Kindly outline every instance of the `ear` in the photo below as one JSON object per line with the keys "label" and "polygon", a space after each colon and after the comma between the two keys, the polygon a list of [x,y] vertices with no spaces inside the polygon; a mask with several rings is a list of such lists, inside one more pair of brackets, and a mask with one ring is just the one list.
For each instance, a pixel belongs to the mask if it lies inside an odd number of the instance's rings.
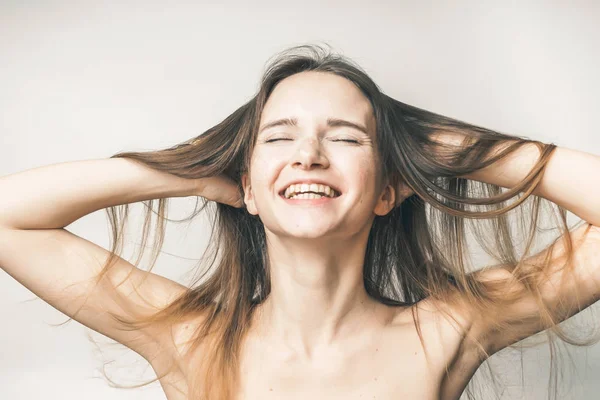
{"label": "ear", "polygon": [[383,190],[378,200],[374,210],[374,213],[379,216],[383,216],[387,214],[395,207],[396,199],[396,194],[394,189],[392,185],[387,185]]}
{"label": "ear", "polygon": [[407,198],[413,195],[414,191],[407,185],[401,182],[395,187],[390,184],[386,186],[381,194],[374,211],[376,214],[382,216],[387,214],[394,208],[398,206]]}
{"label": "ear", "polygon": [[249,213],[253,215],[257,215],[258,213],[257,209],[255,205],[250,183],[250,180],[247,173],[244,173],[241,178],[242,185],[244,193],[244,203],[246,204],[246,208]]}

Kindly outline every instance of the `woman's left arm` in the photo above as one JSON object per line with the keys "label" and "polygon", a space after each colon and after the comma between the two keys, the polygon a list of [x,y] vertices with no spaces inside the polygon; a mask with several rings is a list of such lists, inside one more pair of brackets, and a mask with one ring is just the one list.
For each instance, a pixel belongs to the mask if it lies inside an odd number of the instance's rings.
{"label": "woman's left arm", "polygon": [[[593,154],[557,146],[550,155],[539,184],[532,193],[560,205],[578,216],[587,223],[571,231],[569,236],[574,240],[572,273],[565,277],[564,257],[567,247],[563,235],[548,247],[524,260],[524,264],[540,265],[547,261],[548,251],[553,256],[544,274],[547,278],[538,287],[546,305],[559,316],[557,322],[567,319],[583,309],[600,300],[600,214],[600,157]],[[516,342],[545,328],[537,301],[529,291],[522,287],[522,296],[503,311],[503,323],[517,325],[524,336],[515,337],[506,335],[487,323],[486,319],[473,313],[468,314],[471,319],[470,332],[492,354]],[[514,187],[526,177],[539,159],[540,152],[535,143],[528,143],[506,157],[484,168],[460,177],[489,183],[508,188]],[[502,280],[509,283],[512,273],[511,264],[502,264],[481,269],[476,272],[480,280]]]}
{"label": "woman's left arm", "polygon": [[[532,193],[538,195],[563,207],[590,224],[600,227],[600,156],[564,147],[557,147],[550,156],[540,183]],[[522,146],[505,158],[494,163],[482,169],[461,177],[493,184],[507,188],[512,188],[524,179],[538,160],[541,153],[535,144],[531,143]]]}

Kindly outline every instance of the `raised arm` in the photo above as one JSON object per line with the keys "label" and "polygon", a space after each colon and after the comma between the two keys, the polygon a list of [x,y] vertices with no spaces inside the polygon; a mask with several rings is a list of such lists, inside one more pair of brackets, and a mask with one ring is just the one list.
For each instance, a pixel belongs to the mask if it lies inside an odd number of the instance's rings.
{"label": "raised arm", "polygon": [[137,268],[120,257],[106,276],[115,286],[129,275],[127,280],[118,289],[123,299],[127,299],[128,304],[116,304],[107,290],[113,286],[102,280],[94,289],[93,279],[107,260],[109,251],[68,231],[64,227],[87,214],[111,206],[164,197],[179,197],[197,194],[198,181],[188,180],[153,170],[127,159],[113,158],[62,163],[28,170],[0,178],[0,267],[15,279],[56,309],[72,317],[85,300],[85,305],[73,319],[127,346],[145,357],[154,352],[159,332],[133,332],[122,330],[119,322],[109,316],[106,311],[125,317],[128,310],[151,313],[156,310],[146,302],[160,308],[185,289],[182,285],[158,275]]}
{"label": "raised arm", "polygon": [[[566,320],[580,311],[600,300],[600,212],[600,189],[598,174],[600,167],[600,156],[564,147],[556,147],[550,155],[540,182],[532,193],[567,209],[587,223],[570,231],[573,246],[574,266],[571,274],[567,276],[563,267],[568,246],[565,235],[561,236],[551,245],[526,259],[525,264],[541,265],[546,256],[552,254],[551,261],[544,273],[547,278],[537,289],[550,309],[560,316],[558,322]],[[518,284],[513,284],[510,289],[521,296],[520,300],[507,309],[505,323],[519,325],[524,335],[513,337],[491,329],[480,316],[465,312],[472,335],[480,340],[492,354],[518,341],[541,331],[543,327],[539,308],[530,292]],[[527,144],[504,159],[463,177],[512,189],[525,178],[541,156],[537,146]],[[508,282],[512,274],[506,265],[494,265],[475,272],[482,281]],[[456,146],[462,142],[460,136],[445,135],[439,138]]]}

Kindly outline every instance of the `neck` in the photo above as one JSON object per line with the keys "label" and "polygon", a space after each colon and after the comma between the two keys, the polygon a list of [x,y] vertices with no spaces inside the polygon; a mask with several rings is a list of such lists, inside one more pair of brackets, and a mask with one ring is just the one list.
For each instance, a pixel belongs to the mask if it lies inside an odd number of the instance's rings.
{"label": "neck", "polygon": [[374,328],[373,317],[376,311],[382,308],[377,301],[369,297],[364,287],[363,278],[363,267],[367,241],[365,237],[357,237],[346,240],[307,239],[272,237],[268,239],[269,249],[271,291],[268,297],[257,310],[260,335],[266,338],[273,344],[279,344],[299,357],[310,358],[314,352],[344,341],[350,334]]}

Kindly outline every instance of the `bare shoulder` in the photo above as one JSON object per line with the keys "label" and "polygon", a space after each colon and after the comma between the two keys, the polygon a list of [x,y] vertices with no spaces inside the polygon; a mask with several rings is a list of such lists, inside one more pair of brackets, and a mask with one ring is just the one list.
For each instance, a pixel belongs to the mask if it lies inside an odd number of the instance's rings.
{"label": "bare shoulder", "polygon": [[415,318],[419,321],[420,327],[425,328],[434,326],[441,329],[451,329],[457,332],[457,337],[462,337],[471,328],[471,314],[469,306],[463,302],[456,306],[451,305],[433,298],[428,297],[410,306],[396,308],[394,318],[394,324],[399,325],[403,325],[409,323],[414,325]]}
{"label": "bare shoulder", "polygon": [[[195,374],[194,370],[199,364],[206,353],[206,340],[198,342],[201,331],[209,316],[210,309],[201,310],[183,318],[175,324],[169,327],[169,332],[164,332],[161,338],[160,345],[169,356],[159,362],[175,363],[180,371],[186,375],[190,372]],[[159,367],[164,367],[165,365],[159,363]]]}
{"label": "bare shoulder", "polygon": [[159,346],[162,350],[157,352],[157,356],[148,360],[153,369],[159,378],[159,381],[166,395],[169,400],[188,400],[189,378],[200,373],[195,368],[205,354],[204,344],[200,343],[196,348],[192,346],[195,342],[199,331],[206,319],[205,315],[184,318],[164,332],[160,341]]}
{"label": "bare shoulder", "polygon": [[394,316],[393,325],[398,328],[404,328],[413,331],[420,331],[426,346],[425,351],[432,357],[436,357],[440,363],[447,363],[451,361],[459,350],[470,327],[469,312],[461,307],[453,307],[446,303],[430,298],[426,298],[411,306],[403,307],[397,309]]}
{"label": "bare shoulder", "polygon": [[421,333],[423,340],[423,358],[429,367],[428,369],[432,374],[431,378],[436,381],[439,386],[439,399],[458,399],[466,386],[483,361],[475,347],[466,338],[472,326],[472,320],[471,311],[467,303],[457,302],[453,305],[430,298],[426,298],[409,307],[403,307],[398,309],[394,318],[394,325],[406,332],[412,332],[413,336],[417,334],[417,328]]}

